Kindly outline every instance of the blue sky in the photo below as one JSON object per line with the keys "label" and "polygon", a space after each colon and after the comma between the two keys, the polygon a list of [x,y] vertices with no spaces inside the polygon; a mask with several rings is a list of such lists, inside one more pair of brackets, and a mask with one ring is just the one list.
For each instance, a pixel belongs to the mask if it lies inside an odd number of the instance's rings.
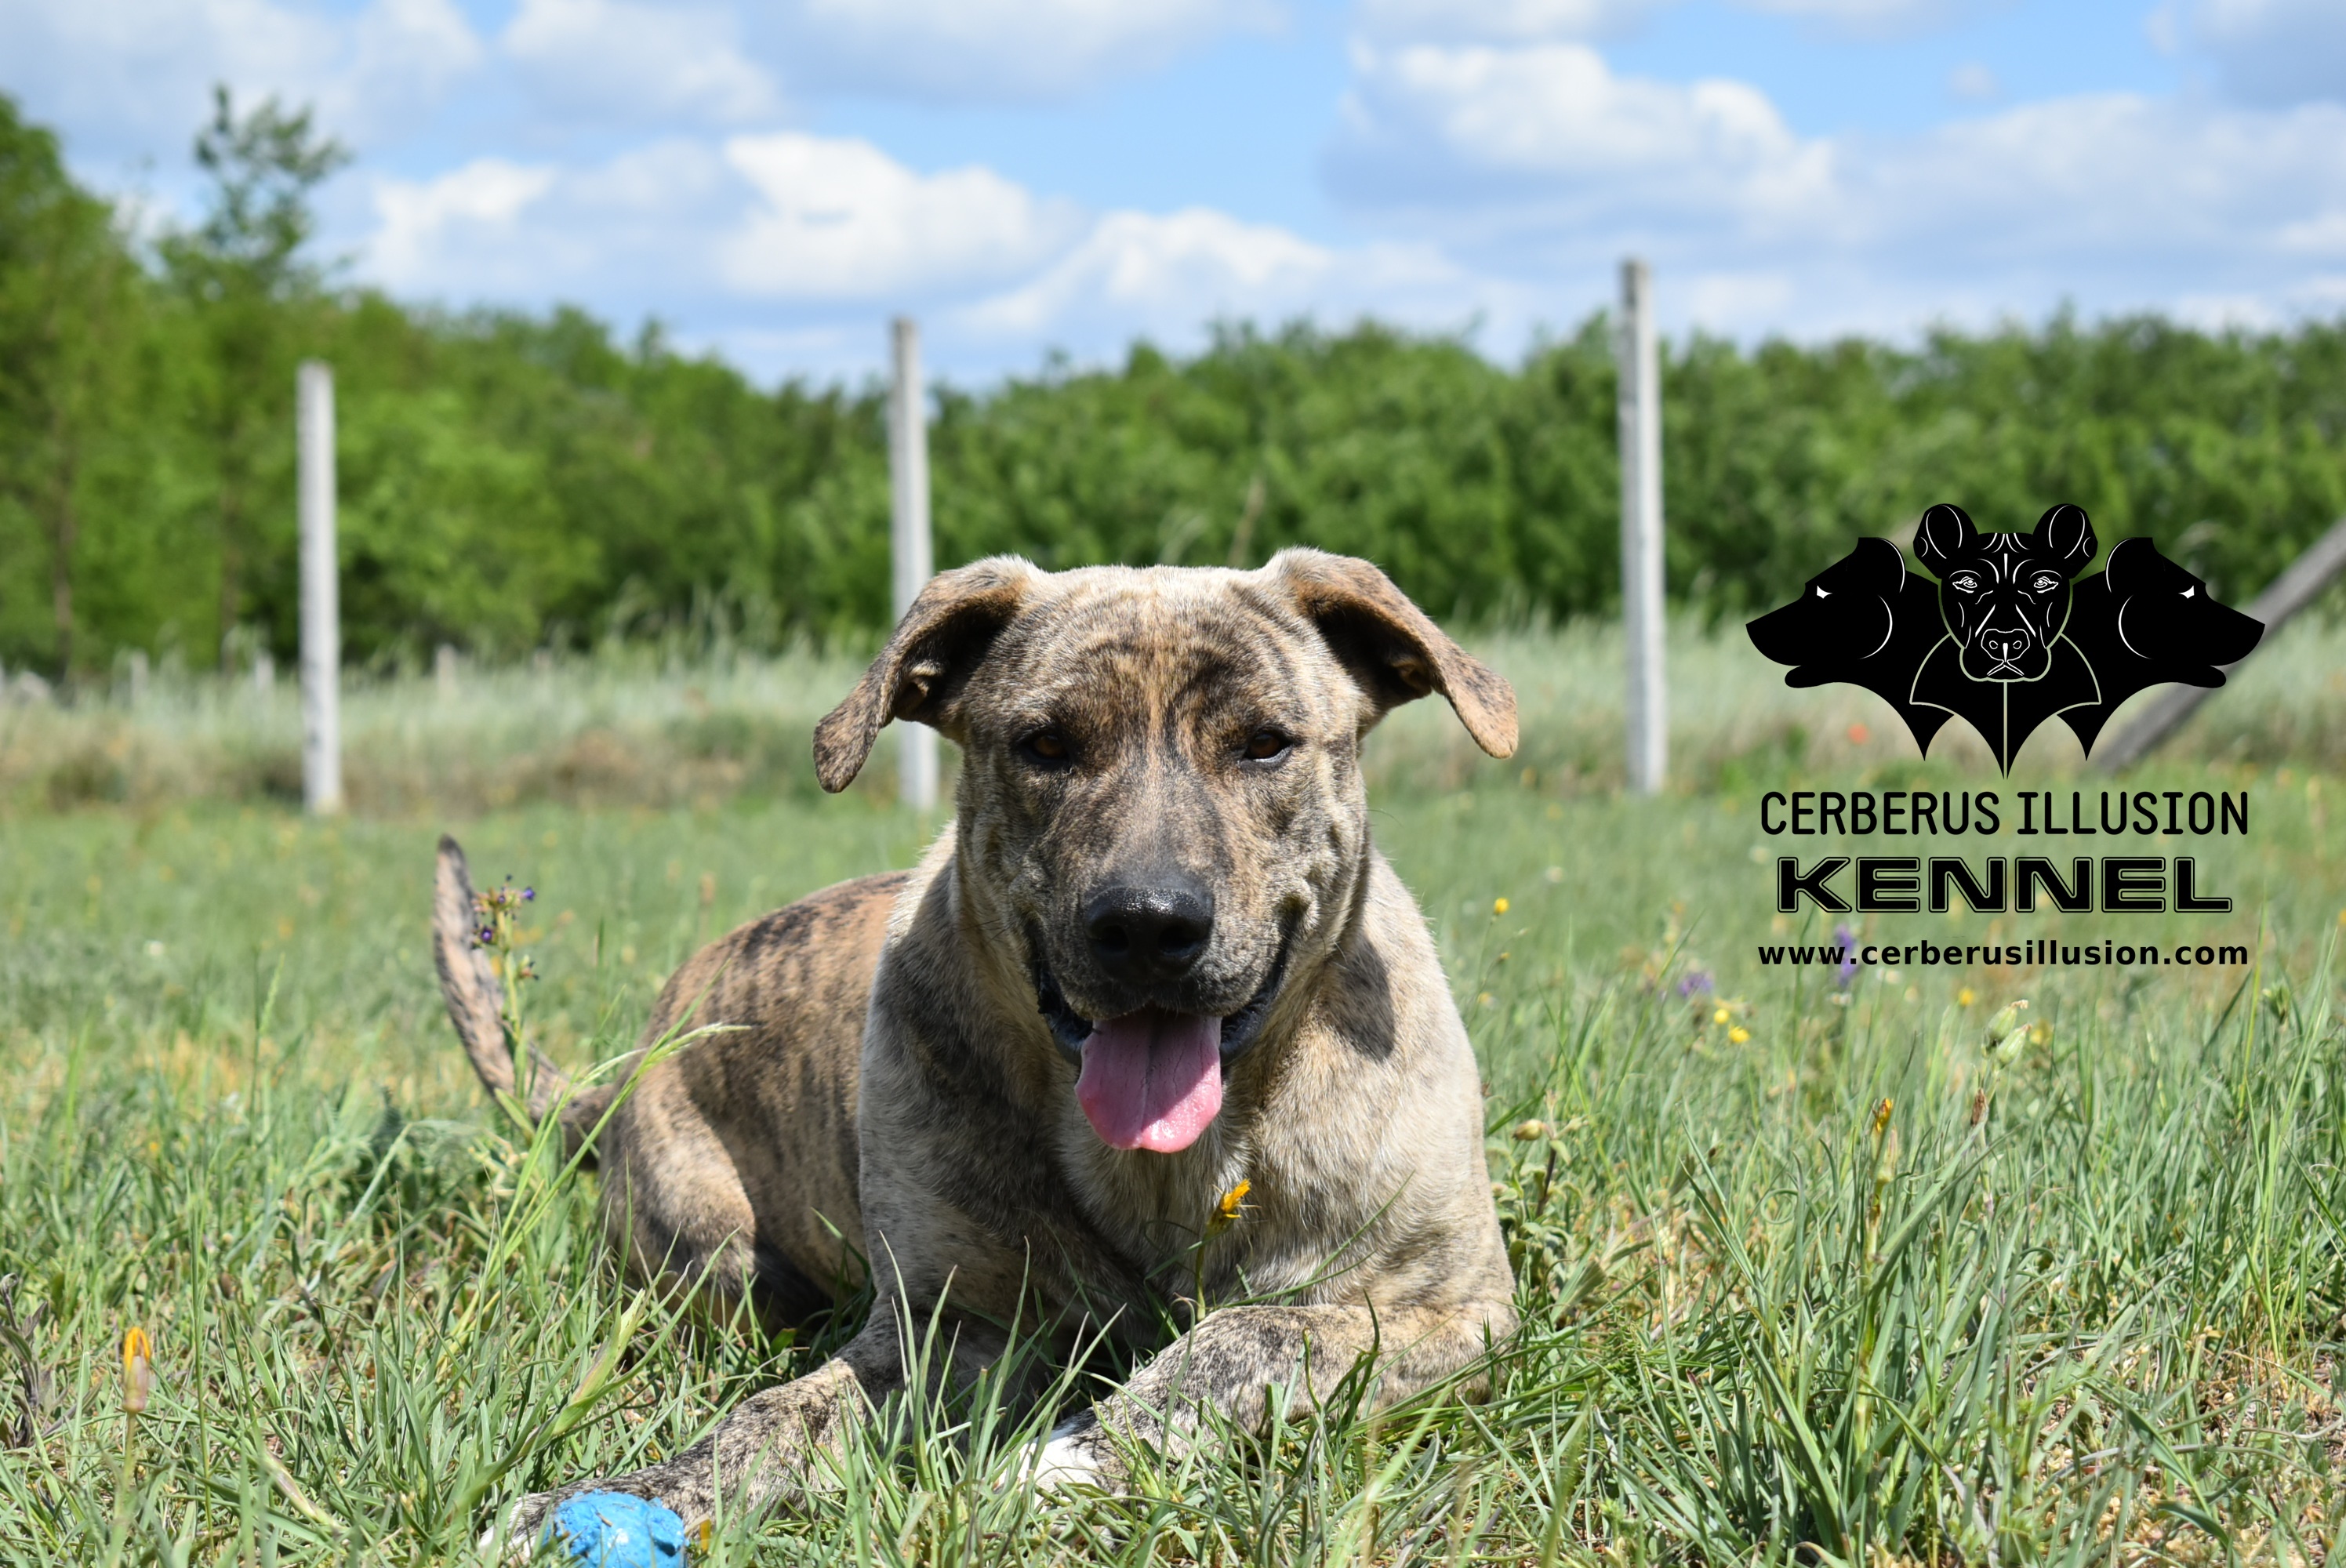
{"label": "blue sky", "polygon": [[964,382],[1036,367],[1050,351],[1107,360],[1138,336],[1188,349],[1217,316],[1342,323],[1365,313],[1430,330],[1464,331],[1501,358],[1603,305],[1623,254],[1648,257],[1666,327],[1758,339],[2038,320],[2066,301],[2087,316],[2152,308],[2198,322],[2271,325],[2346,312],[2346,0],[0,0],[0,87],[65,135],[76,166],[97,185],[137,194],[158,222],[194,211],[188,146],[213,81],[309,104],[360,156],[323,196],[328,245],[401,298],[456,305],[580,303],[629,328],[648,314],[762,375],[860,376],[878,367],[890,313],[919,315],[936,366]]}

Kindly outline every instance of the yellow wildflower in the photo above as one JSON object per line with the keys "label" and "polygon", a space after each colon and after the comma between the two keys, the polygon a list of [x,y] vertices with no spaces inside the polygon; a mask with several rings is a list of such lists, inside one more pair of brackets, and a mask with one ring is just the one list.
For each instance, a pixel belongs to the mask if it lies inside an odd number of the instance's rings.
{"label": "yellow wildflower", "polygon": [[1250,1180],[1241,1179],[1219,1198],[1214,1213],[1208,1222],[1208,1236],[1214,1235],[1234,1224],[1243,1216],[1244,1201],[1251,1187]]}
{"label": "yellow wildflower", "polygon": [[146,1410],[152,1388],[151,1340],[143,1329],[134,1325],[125,1334],[121,1349],[123,1370],[123,1407],[127,1413],[137,1414]]}

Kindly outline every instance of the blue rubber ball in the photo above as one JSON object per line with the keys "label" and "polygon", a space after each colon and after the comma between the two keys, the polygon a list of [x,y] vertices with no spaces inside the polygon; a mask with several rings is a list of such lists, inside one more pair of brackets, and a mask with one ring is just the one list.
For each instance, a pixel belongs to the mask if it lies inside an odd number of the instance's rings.
{"label": "blue rubber ball", "polygon": [[560,1535],[572,1558],[593,1568],[680,1568],[685,1562],[685,1532],[683,1521],[675,1512],[658,1502],[617,1492],[586,1492],[571,1497],[554,1510],[547,1531]]}

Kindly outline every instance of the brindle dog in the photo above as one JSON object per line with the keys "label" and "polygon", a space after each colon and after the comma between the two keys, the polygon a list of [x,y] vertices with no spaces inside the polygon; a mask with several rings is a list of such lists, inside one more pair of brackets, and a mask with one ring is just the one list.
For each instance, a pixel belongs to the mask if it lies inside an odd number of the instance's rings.
{"label": "brindle dog", "polygon": [[[596,1145],[607,1228],[632,1271],[788,1320],[826,1304],[868,1258],[881,1304],[835,1359],[743,1402],[703,1441],[659,1465],[522,1500],[505,1539],[525,1549],[561,1498],[593,1487],[658,1499],[688,1522],[786,1504],[822,1481],[819,1451],[906,1379],[906,1335],[945,1322],[943,1381],[962,1387],[1003,1356],[1014,1324],[1067,1356],[1102,1334],[1150,1359],[1117,1390],[1058,1430],[1028,1466],[1036,1483],[1120,1486],[1133,1446],[1179,1452],[1212,1408],[1244,1428],[1263,1420],[1270,1383],[1315,1398],[1372,1356],[1374,1399],[1386,1403],[1461,1373],[1513,1325],[1512,1283],[1485,1171],[1477,1068],[1421,912],[1371,840],[1360,759],[1363,737],[1396,704],[1440,692],[1485,752],[1505,758],[1517,741],[1513,693],[1365,562],[1292,549],[1260,570],[1095,568],[1051,575],[1016,558],[991,558],[935,577],[813,742],[821,782],[834,792],[852,780],[892,718],[933,725],[963,748],[955,822],[914,871],[848,881],[741,928],[694,956],[664,988],[644,1036],[726,1023],[641,1074],[631,1095],[569,1088],[542,1066],[529,1109]],[[485,1084],[505,1095],[515,1080],[459,850],[443,840],[436,949],[450,1013]],[[1250,1182],[1242,1222],[1211,1228],[1219,1198]],[[1206,1298],[1251,1302],[1195,1316],[1199,1268]]]}

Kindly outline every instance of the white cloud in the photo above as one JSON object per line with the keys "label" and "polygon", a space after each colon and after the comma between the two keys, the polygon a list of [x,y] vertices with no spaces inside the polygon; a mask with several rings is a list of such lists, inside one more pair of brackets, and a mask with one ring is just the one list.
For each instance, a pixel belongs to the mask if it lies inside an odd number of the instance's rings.
{"label": "white cloud", "polygon": [[1046,344],[1091,358],[1114,354],[1139,332],[1175,346],[1193,346],[1216,318],[1348,320],[1363,314],[1454,331],[1479,313],[1515,342],[1535,314],[1525,290],[1469,276],[1423,242],[1333,247],[1209,209],[1087,213],[978,166],[920,172],[862,141],[789,132],[668,141],[588,167],[481,158],[432,179],[377,181],[365,272],[407,297],[549,300],[584,297],[624,321],[647,311],[689,323],[689,340],[714,342],[764,373],[869,366],[881,348],[879,322],[898,308],[924,314],[940,365],[990,371],[1028,367]]}
{"label": "white cloud", "polygon": [[771,29],[801,82],[952,101],[1010,101],[1063,97],[1099,86],[1112,77],[1156,68],[1219,33],[1275,25],[1279,14],[1267,0],[797,0],[776,15]]}
{"label": "white cloud", "polygon": [[1822,31],[1839,35],[1875,38],[1906,36],[1945,25],[1968,14],[1989,8],[1995,0],[1733,0],[1741,8],[1809,23]]}
{"label": "white cloud", "polygon": [[2237,99],[2281,107],[2319,99],[2346,97],[2346,17],[2336,0],[2169,0],[2150,18],[2153,38],[2172,52],[2188,46],[2213,59],[2225,89]]}
{"label": "white cloud", "polygon": [[383,111],[404,114],[441,101],[455,84],[479,67],[486,55],[482,43],[452,0],[377,0],[356,15],[352,31],[350,76],[359,95],[379,95]]}
{"label": "white cloud", "polygon": [[1520,41],[1597,38],[1618,35],[1672,0],[1362,0],[1358,14],[1362,30],[1375,38],[1410,42]]}
{"label": "white cloud", "polygon": [[384,181],[375,191],[374,203],[379,223],[370,259],[373,274],[397,290],[429,289],[441,280],[434,276],[438,262],[452,248],[516,238],[523,210],[545,196],[557,177],[552,168],[524,167],[498,158],[479,158],[430,182]]}
{"label": "white cloud", "polygon": [[[1358,26],[1366,36],[1385,43],[1505,43],[1596,41],[1629,33],[1649,17],[1678,4],[1679,0],[1357,0]],[[1736,8],[1774,15],[1807,25],[1808,31],[1860,38],[1903,37],[1941,26],[2011,0],[1726,0]]]}
{"label": "white cloud", "polygon": [[1731,82],[1667,83],[1615,75],[1594,51],[1574,45],[1360,49],[1354,87],[1327,165],[1334,189],[1364,218],[1392,231],[1437,236],[1465,263],[1502,274],[1603,277],[1611,260],[1634,248],[1661,265],[1681,311],[1689,300],[1724,330],[1900,330],[1937,313],[1975,321],[2011,311],[2033,313],[2079,295],[2118,308],[2254,296],[2282,311],[2320,297],[2319,263],[2334,273],[2346,223],[2346,105],[2310,104],[2282,113],[2229,108],[2194,98],[2095,94],[2019,106],[1903,137],[1800,137],[1755,88]]}
{"label": "white cloud", "polygon": [[372,0],[354,13],[330,16],[263,0],[75,0],[68,4],[0,5],[0,59],[8,62],[7,82],[36,117],[66,127],[77,154],[128,158],[184,148],[208,116],[211,84],[225,80],[243,100],[272,93],[291,105],[313,105],[325,129],[366,149],[400,139],[484,62],[484,46],[451,0]]}
{"label": "white cloud", "polygon": [[2280,246],[2290,251],[2346,260],[2346,208],[2339,208],[2302,220],[2285,224],[2277,237]]}
{"label": "white cloud", "polygon": [[1062,345],[1093,355],[1114,352],[1138,334],[1175,348],[1195,347],[1216,321],[1248,320],[1265,326],[1306,316],[1331,325],[1367,316],[1429,330],[1455,331],[1479,321],[1516,342],[1533,327],[1535,311],[1525,290],[1464,273],[1431,245],[1376,242],[1356,247],[1321,246],[1275,225],[1250,223],[1213,209],[1194,208],[1166,213],[1118,210],[1102,215],[1079,241],[1029,280],[949,313],[944,323],[951,335],[974,344]]}
{"label": "white cloud", "polygon": [[1974,104],[1991,102],[2002,97],[2002,85],[1993,70],[1984,64],[1974,61],[1958,65],[1950,71],[1947,77],[1947,88],[1950,96],[1959,101]]}
{"label": "white cloud", "polygon": [[631,123],[743,122],[774,115],[781,97],[770,75],[743,54],[732,15],[722,9],[658,7],[618,0],[525,0],[499,41],[536,96],[558,111]]}
{"label": "white cloud", "polygon": [[496,158],[477,159],[428,180],[378,180],[372,197],[376,226],[365,249],[367,275],[408,297],[436,296],[464,304],[485,299],[537,302],[584,298],[623,306],[626,313],[670,311],[671,302],[708,297],[715,279],[708,259],[747,199],[738,179],[715,152],[700,143],[670,138],[593,166],[521,165]]}
{"label": "white cloud", "polygon": [[1107,214],[1076,244],[1031,280],[965,310],[960,319],[976,331],[1000,334],[1034,335],[1076,316],[1109,311],[1157,328],[1172,320],[1185,330],[1235,307],[1262,311],[1270,299],[1296,299],[1323,281],[1338,262],[1335,254],[1274,226],[1249,224],[1210,209],[1191,209],[1163,215],[1125,210]]}
{"label": "white cloud", "polygon": [[1516,49],[1416,46],[1392,51],[1356,50],[1356,86],[1341,107],[1343,127],[1329,164],[1337,189],[1364,207],[1474,208],[1503,227],[1525,215],[1538,223],[1613,221],[1672,215],[1687,222],[1780,223],[1805,221],[1833,184],[1833,149],[1825,142],[1796,137],[1764,95],[1744,84],[1717,78],[1679,85],[1615,76],[1595,49],[1552,43]]}
{"label": "white cloud", "polygon": [[1799,281],[1787,270],[1752,271],[1698,271],[1666,280],[1677,298],[1673,309],[1687,319],[1702,323],[1741,323],[1779,318],[1799,300]]}
{"label": "white cloud", "polygon": [[434,114],[461,85],[492,119],[510,119],[516,89],[536,111],[520,127],[525,146],[545,147],[578,132],[770,127],[800,99],[852,92],[935,102],[1017,103],[1066,97],[1158,66],[1231,31],[1277,28],[1282,0],[515,0],[490,45],[466,18],[467,0],[0,0],[0,82],[36,118],[64,129],[76,160],[178,166],[220,80],[247,98],[269,94],[316,107],[321,127],[372,157],[444,127]]}
{"label": "white cloud", "polygon": [[1048,202],[979,166],[920,175],[863,141],[781,133],[733,138],[725,145],[725,159],[757,192],[759,203],[721,246],[719,268],[729,285],[749,295],[804,299],[867,299],[996,278],[1041,260],[1075,229],[1078,216],[1066,206]]}

